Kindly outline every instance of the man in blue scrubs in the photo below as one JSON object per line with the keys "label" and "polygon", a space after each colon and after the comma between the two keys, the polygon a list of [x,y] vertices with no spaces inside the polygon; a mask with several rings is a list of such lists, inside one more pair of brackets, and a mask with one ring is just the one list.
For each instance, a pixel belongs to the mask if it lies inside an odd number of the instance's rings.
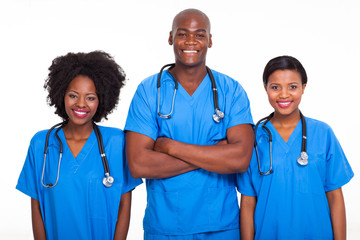
{"label": "man in blue scrubs", "polygon": [[[131,104],[125,128],[127,132],[127,154],[130,173],[136,178],[146,178],[147,190],[147,206],[144,219],[144,239],[206,239],[239,239],[239,212],[235,184],[235,173],[246,171],[252,154],[253,140],[252,119],[249,102],[246,93],[239,83],[227,76],[211,69],[217,87],[219,108],[225,115],[219,124],[213,120],[214,109],[213,94],[210,78],[206,68],[206,52],[212,45],[212,37],[210,33],[210,21],[204,13],[195,9],[186,9],[175,16],[168,41],[173,46],[175,58],[175,65],[162,73],[160,81],[160,99],[158,99],[157,84],[158,74],[146,78],[138,87]],[[173,103],[173,111],[170,118],[161,118],[158,113],[167,114],[171,111]],[[175,79],[179,82],[174,101]]]}

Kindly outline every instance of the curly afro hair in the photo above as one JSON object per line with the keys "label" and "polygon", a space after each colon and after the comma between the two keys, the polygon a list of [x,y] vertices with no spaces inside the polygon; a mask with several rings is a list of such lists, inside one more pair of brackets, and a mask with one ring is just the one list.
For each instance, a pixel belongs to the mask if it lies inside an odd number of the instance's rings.
{"label": "curly afro hair", "polygon": [[64,121],[69,120],[65,110],[64,97],[68,86],[73,79],[79,75],[89,77],[94,83],[99,100],[97,111],[92,120],[99,123],[103,118],[107,119],[107,115],[112,112],[118,103],[119,99],[120,90],[124,85],[126,75],[122,68],[120,67],[108,53],[101,51],[95,51],[88,53],[69,53],[64,56],[60,56],[54,59],[50,67],[48,77],[45,81],[44,87],[48,92],[47,101],[50,106],[55,106],[56,110],[55,113],[61,117]]}

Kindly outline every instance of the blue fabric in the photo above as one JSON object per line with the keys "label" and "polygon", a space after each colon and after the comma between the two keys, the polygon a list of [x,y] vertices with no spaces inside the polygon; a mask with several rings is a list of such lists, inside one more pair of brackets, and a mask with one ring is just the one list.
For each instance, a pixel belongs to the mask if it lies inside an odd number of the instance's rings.
{"label": "blue fabric", "polygon": [[[180,84],[176,93],[174,111],[170,119],[162,119],[157,114],[157,74],[146,79],[139,85],[131,104],[126,124],[125,130],[140,133],[149,137],[155,141],[157,137],[164,136],[181,142],[199,145],[212,145],[226,138],[226,129],[241,124],[253,124],[248,98],[240,84],[229,77],[213,70],[219,96],[219,107],[226,115],[221,123],[215,123],[212,117],[214,110],[210,78],[208,74],[203,80],[191,97]],[[235,174],[218,174],[207,171],[200,169],[173,177],[164,179],[146,179],[147,193],[147,206],[144,219],[144,230],[150,234],[173,235],[183,235],[214,231],[219,231],[239,228],[238,206],[235,185]],[[161,81],[160,113],[166,114],[170,113],[174,89],[174,81],[168,72],[164,71]]]}
{"label": "blue fabric", "polygon": [[[332,229],[329,208],[325,192],[339,188],[348,182],[354,175],[342,149],[332,130],[327,124],[310,118],[306,118],[307,128],[307,153],[309,157],[307,166],[301,166],[297,163],[297,159],[300,155],[302,134],[302,125],[301,120],[286,143],[269,121],[266,125],[272,133],[273,139],[273,167],[274,173],[267,176],[260,176],[255,151],[247,172],[243,174],[238,174],[238,189],[241,194],[257,197],[257,202],[254,219],[255,229],[255,239],[333,239]],[[262,172],[266,172],[270,167],[268,134],[260,125],[256,136],[260,162]]]}
{"label": "blue fabric", "polygon": [[240,238],[240,233],[239,229],[233,229],[235,230],[230,230],[214,232],[202,233],[187,235],[160,235],[150,234],[146,232],[144,232],[144,240],[227,240],[234,239],[239,240]]}
{"label": "blue fabric", "polygon": [[[124,143],[124,133],[119,129],[98,126],[101,132],[111,174],[114,178],[114,182],[111,188],[104,187],[102,180],[104,176],[104,170],[98,147],[97,141],[94,130],[91,134],[79,154],[74,158],[67,144],[63,131],[61,129],[58,134],[63,144],[63,153],[58,184],[53,188],[46,188],[41,185],[41,178],[44,154],[44,148],[47,130],[38,132],[32,139],[25,162],[16,187],[20,191],[39,201],[46,234],[48,239],[113,239],[121,195],[131,190],[141,183],[141,179],[133,179],[129,172],[125,158]],[[55,136],[55,130],[53,130],[49,139],[48,153],[44,178],[44,183],[55,183],[57,174],[59,155],[59,144]]]}

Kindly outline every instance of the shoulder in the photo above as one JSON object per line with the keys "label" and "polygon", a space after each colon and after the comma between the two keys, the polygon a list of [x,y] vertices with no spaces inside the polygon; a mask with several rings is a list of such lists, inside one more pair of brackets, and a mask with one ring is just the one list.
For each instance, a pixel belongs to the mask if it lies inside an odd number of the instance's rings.
{"label": "shoulder", "polygon": [[102,134],[106,134],[108,136],[124,136],[124,131],[119,128],[104,126],[98,125],[99,128]]}
{"label": "shoulder", "polygon": [[326,123],[322,121],[315,119],[307,117],[305,117],[307,127],[311,129],[316,129],[324,131],[332,131],[331,127]]}
{"label": "shoulder", "polygon": [[227,75],[212,69],[211,70],[214,76],[217,86],[217,88],[221,90],[225,90],[227,92],[232,94],[237,93],[245,92],[245,91],[239,82]]}
{"label": "shoulder", "polygon": [[154,74],[145,78],[146,79],[142,80],[138,87],[138,88],[140,87],[144,87],[146,89],[155,85],[156,85],[157,81],[157,80],[159,73],[155,73],[157,74]]}
{"label": "shoulder", "polygon": [[[47,132],[48,134],[49,129],[45,129],[47,130],[43,130],[36,132],[38,133],[35,133],[31,140],[31,144],[36,144],[45,143]],[[53,131],[55,131],[54,129]]]}
{"label": "shoulder", "polygon": [[336,137],[334,132],[332,128],[326,123],[322,121],[306,117],[305,116],[306,121],[307,131],[308,135],[311,135],[314,139],[322,138],[324,142],[324,138],[325,139],[328,141],[332,141],[337,138]]}
{"label": "shoulder", "polygon": [[235,80],[231,77],[225,74],[212,69],[211,70],[213,74],[215,79],[221,83],[223,82],[229,84],[231,84],[240,85],[238,81]]}

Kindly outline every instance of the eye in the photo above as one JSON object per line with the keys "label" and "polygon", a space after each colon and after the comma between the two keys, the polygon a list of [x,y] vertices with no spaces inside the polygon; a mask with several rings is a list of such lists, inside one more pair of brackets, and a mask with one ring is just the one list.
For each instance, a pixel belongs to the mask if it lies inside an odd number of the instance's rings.
{"label": "eye", "polygon": [[180,32],[176,34],[178,35],[176,36],[181,37],[186,37],[186,34],[182,32]]}
{"label": "eye", "polygon": [[299,87],[296,85],[290,85],[289,88],[292,89],[297,89]]}
{"label": "eye", "polygon": [[274,90],[278,90],[279,88],[279,86],[274,85],[269,87]]}
{"label": "eye", "polygon": [[68,97],[72,99],[77,98],[77,95],[73,94],[74,93],[70,93],[69,92]]}
{"label": "eye", "polygon": [[206,36],[203,34],[196,34],[196,37],[199,38],[204,38]]}
{"label": "eye", "polygon": [[92,96],[91,96],[87,98],[89,101],[95,101],[96,99],[96,97]]}

